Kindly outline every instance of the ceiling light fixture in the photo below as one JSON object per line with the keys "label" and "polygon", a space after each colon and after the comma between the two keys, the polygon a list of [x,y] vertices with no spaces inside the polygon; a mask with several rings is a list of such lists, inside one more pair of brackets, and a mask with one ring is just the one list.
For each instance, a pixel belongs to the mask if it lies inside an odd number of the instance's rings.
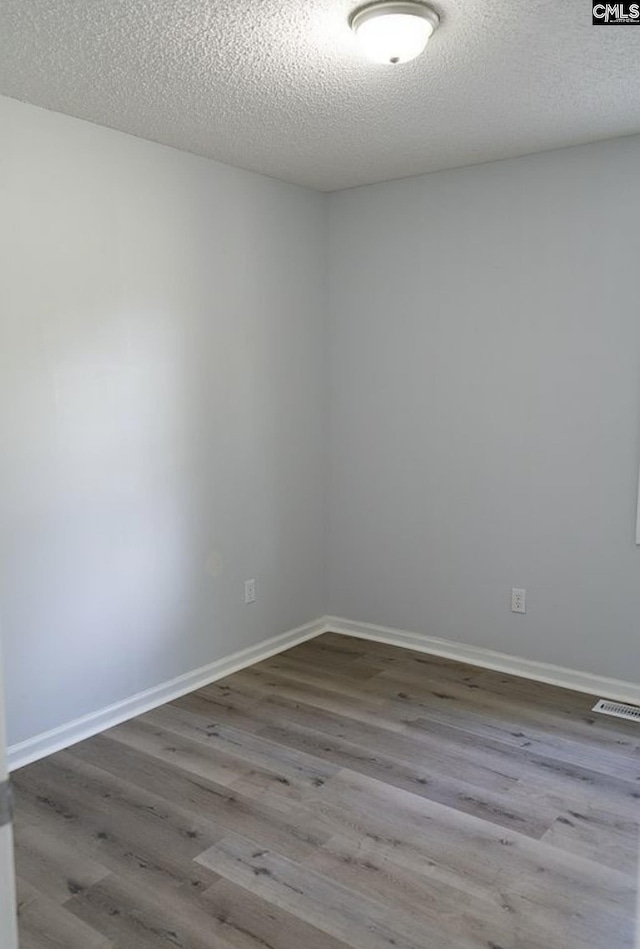
{"label": "ceiling light fixture", "polygon": [[375,62],[390,64],[403,63],[415,58],[423,51],[428,41],[440,22],[439,16],[432,8],[421,2],[396,2],[396,0],[383,0],[366,6],[356,11],[350,19],[350,25],[367,56]]}

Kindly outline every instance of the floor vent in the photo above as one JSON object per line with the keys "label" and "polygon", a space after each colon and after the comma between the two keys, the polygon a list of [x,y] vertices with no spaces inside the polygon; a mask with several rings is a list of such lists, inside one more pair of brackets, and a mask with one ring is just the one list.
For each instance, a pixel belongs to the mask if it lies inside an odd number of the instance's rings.
{"label": "floor vent", "polygon": [[634,721],[640,722],[640,707],[601,699],[596,704],[592,710],[598,712],[609,715]]}

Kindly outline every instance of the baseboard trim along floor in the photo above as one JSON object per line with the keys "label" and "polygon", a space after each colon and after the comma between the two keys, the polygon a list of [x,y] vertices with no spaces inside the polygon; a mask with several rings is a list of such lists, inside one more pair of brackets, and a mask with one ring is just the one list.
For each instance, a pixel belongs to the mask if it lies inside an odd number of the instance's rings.
{"label": "baseboard trim along floor", "polygon": [[640,705],[640,685],[498,652],[485,648],[442,639],[418,633],[330,616],[325,616],[295,629],[273,637],[123,700],[11,746],[8,750],[9,770],[15,770],[204,686],[326,632],[331,632],[384,643],[446,658],[630,704]]}
{"label": "baseboard trim along floor", "polygon": [[328,615],[325,619],[326,630],[346,635],[385,643],[451,659],[470,664],[581,692],[604,697],[620,702],[638,705],[640,701],[640,684],[625,681],[494,651],[486,648],[438,638],[418,633],[367,623],[358,622]]}
{"label": "baseboard trim along floor", "polygon": [[93,736],[116,725],[149,711],[175,699],[317,636],[326,630],[324,617],[246,648],[118,702],[13,745],[9,746],[7,754],[9,770],[12,771]]}

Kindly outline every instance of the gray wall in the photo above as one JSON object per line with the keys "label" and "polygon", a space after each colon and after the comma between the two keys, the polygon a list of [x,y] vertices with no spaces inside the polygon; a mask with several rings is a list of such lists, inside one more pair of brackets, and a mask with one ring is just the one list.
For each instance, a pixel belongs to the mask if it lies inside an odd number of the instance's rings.
{"label": "gray wall", "polygon": [[[633,543],[640,428],[640,316],[636,290],[640,139],[628,139],[323,196],[2,98],[0,159],[0,619],[5,645],[10,741],[22,740],[329,612],[630,679],[639,679],[640,551]],[[508,612],[511,585],[528,588],[527,616]],[[242,581],[258,578],[258,603],[244,607]]]}
{"label": "gray wall", "polygon": [[[325,213],[323,196],[6,99],[0,99],[0,437],[3,450],[0,474],[0,620],[5,646],[10,741],[14,743],[317,617],[324,611],[322,533],[323,478],[322,399]],[[243,606],[243,579],[257,578],[259,595],[256,605]]]}
{"label": "gray wall", "polygon": [[[359,189],[330,197],[331,349],[331,452],[328,611],[351,619],[389,625],[630,680],[640,680],[640,549],[634,546],[640,426],[640,311],[638,289],[638,242],[640,215],[640,139],[632,138]],[[528,614],[519,617],[508,610],[511,586],[528,588]]]}

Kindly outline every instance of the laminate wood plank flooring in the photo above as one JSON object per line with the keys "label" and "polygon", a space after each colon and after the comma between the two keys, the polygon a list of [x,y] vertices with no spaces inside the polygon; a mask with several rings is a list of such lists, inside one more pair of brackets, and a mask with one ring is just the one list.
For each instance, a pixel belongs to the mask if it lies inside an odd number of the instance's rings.
{"label": "laminate wood plank flooring", "polygon": [[640,726],[593,714],[591,696],[382,644],[328,633],[14,773],[21,949],[501,949],[631,949],[635,946],[640,806]]}

